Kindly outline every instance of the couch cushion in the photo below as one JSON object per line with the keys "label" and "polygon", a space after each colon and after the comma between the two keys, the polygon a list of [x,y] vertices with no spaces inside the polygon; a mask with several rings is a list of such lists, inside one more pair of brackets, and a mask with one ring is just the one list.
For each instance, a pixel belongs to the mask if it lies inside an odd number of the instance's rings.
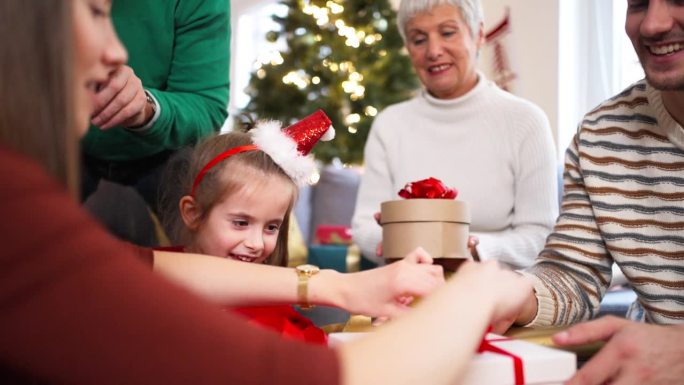
{"label": "couch cushion", "polygon": [[322,169],[320,179],[313,191],[312,202],[312,210],[311,225],[309,231],[309,239],[313,241],[316,228],[322,224],[331,224],[336,225],[351,226],[351,220],[355,207],[357,193],[360,181],[360,174],[358,170],[354,168],[343,167],[336,165],[328,165]]}

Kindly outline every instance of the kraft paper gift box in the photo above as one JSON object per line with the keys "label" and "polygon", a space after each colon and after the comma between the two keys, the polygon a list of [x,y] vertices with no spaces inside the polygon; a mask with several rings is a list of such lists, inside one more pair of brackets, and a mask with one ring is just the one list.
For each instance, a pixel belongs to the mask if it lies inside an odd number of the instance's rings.
{"label": "kraft paper gift box", "polygon": [[463,259],[469,256],[467,245],[471,216],[467,202],[450,199],[406,199],[402,200],[385,201],[381,205],[381,223],[383,231],[383,256],[388,259],[400,259],[419,246],[423,248],[434,258],[453,259]]}
{"label": "kraft paper gift box", "polygon": [[[576,371],[576,358],[574,354],[569,352],[539,345],[520,340],[511,339],[493,334],[487,334],[486,339],[493,346],[506,352],[507,354],[487,351],[477,354],[473,357],[466,370],[457,383],[461,385],[513,385],[517,384],[540,385],[559,385],[570,378]],[[331,333],[328,337],[328,346],[336,346],[367,335],[370,333]],[[521,376],[516,379],[515,361],[512,355],[520,359],[521,365]]]}

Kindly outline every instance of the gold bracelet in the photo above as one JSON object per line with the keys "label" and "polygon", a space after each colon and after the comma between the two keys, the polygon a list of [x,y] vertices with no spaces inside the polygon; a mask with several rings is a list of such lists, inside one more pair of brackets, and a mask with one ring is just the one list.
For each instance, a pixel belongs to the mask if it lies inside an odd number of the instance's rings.
{"label": "gold bracelet", "polygon": [[318,266],[308,264],[304,264],[296,267],[295,269],[298,276],[297,292],[298,304],[301,309],[306,310],[313,308],[314,306],[309,303],[308,290],[309,278],[318,273],[320,270]]}

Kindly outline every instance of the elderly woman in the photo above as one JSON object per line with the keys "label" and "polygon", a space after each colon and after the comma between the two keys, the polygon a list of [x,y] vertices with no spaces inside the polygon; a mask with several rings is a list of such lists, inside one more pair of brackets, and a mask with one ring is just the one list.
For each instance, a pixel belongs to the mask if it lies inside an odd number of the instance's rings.
{"label": "elderly woman", "polygon": [[408,182],[434,177],[459,190],[459,199],[469,202],[472,214],[471,234],[479,239],[479,245],[470,247],[473,255],[483,260],[496,259],[514,268],[526,267],[532,263],[551,230],[557,215],[556,161],[549,122],[542,110],[532,103],[503,91],[476,69],[477,59],[484,42],[482,9],[479,0],[402,0],[397,21],[415,70],[424,87],[413,99],[389,107],[375,118],[365,149],[365,167],[353,220],[353,236],[365,257],[380,262],[374,251],[381,240],[381,230],[374,217],[383,201],[398,199],[397,192]]}

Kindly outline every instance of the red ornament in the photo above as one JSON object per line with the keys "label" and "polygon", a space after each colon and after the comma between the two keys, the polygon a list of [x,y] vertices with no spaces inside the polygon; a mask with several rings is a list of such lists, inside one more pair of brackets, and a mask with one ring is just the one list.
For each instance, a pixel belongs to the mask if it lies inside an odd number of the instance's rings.
{"label": "red ornament", "polygon": [[404,188],[399,191],[398,195],[405,199],[414,199],[418,198],[427,199],[454,199],[457,197],[458,191],[454,188],[447,187],[438,179],[431,177],[430,178],[414,182],[407,183]]}

